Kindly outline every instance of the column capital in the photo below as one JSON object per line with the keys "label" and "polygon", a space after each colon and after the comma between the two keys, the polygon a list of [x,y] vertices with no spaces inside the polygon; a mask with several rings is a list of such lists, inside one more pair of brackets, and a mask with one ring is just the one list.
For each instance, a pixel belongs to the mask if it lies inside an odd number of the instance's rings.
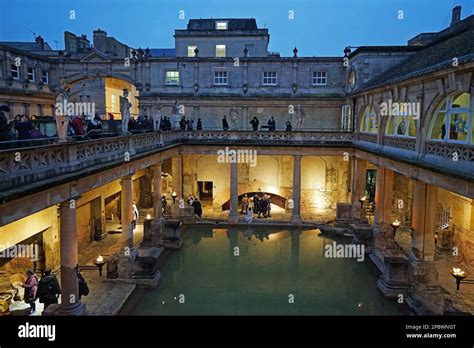
{"label": "column capital", "polygon": [[133,174],[129,174],[129,175],[124,176],[120,178],[120,183],[122,186],[122,182],[128,180],[132,180],[133,176]]}

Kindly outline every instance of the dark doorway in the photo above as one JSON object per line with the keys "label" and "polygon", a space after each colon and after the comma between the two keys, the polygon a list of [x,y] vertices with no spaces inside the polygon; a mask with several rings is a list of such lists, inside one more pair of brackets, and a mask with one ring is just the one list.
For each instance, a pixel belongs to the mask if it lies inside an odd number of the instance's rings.
{"label": "dark doorway", "polygon": [[213,182],[207,181],[198,181],[199,199],[202,201],[212,201],[213,195]]}
{"label": "dark doorway", "polygon": [[375,198],[376,180],[376,170],[367,170],[366,177],[366,190],[365,195],[367,196],[367,200],[370,202],[374,202]]}

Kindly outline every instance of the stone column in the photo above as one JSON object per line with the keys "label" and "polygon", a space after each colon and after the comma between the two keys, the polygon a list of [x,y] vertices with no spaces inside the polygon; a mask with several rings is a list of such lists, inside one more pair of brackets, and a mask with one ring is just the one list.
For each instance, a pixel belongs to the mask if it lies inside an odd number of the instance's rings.
{"label": "stone column", "polygon": [[153,195],[154,218],[153,219],[158,220],[162,218],[162,204],[161,200],[162,194],[161,168],[161,162],[159,162],[154,165],[153,166],[153,188],[154,186]]}
{"label": "stone column", "polygon": [[393,234],[390,225],[392,221],[391,220],[393,197],[393,171],[386,168],[378,167],[377,170],[376,185],[375,200],[374,239],[375,245],[379,248],[387,242],[393,242]]}
{"label": "stone column", "polygon": [[173,157],[172,158],[172,189],[175,193],[176,191],[177,197],[176,202],[178,202],[180,198],[185,198],[182,195],[182,155],[177,155]]}
{"label": "stone column", "polygon": [[132,176],[130,175],[121,179],[121,184],[122,188],[121,193],[121,215],[122,237],[125,243],[125,247],[130,247],[128,248],[133,249],[133,229],[132,225],[133,215],[133,210],[132,203],[133,205],[132,192]]}
{"label": "stone column", "polygon": [[243,107],[242,108],[242,128],[243,130],[247,130],[249,125],[248,114],[248,108],[249,107],[245,106]]}
{"label": "stone column", "polygon": [[238,219],[238,166],[236,162],[232,162],[230,165],[230,203],[229,220],[232,221],[237,221]]}
{"label": "stone column", "polygon": [[436,227],[437,187],[430,185],[418,180],[414,180],[414,199],[413,204],[412,227],[413,232],[411,240],[412,248],[409,258],[409,280],[412,287],[421,291],[437,288],[438,282],[438,272],[434,261],[435,245],[434,235]]}
{"label": "stone column", "polygon": [[63,315],[81,315],[85,313],[85,305],[79,299],[77,270],[78,260],[78,249],[75,202],[69,201],[65,201],[60,204],[60,241],[61,275],[61,302],[58,314]]}
{"label": "stone column", "polygon": [[293,174],[293,193],[292,193],[294,204],[291,220],[295,223],[301,223],[300,206],[301,208],[301,165],[302,155],[294,155],[293,158],[294,163]]}
{"label": "stone column", "polygon": [[351,180],[352,178],[351,187],[351,197],[352,211],[352,215],[354,219],[360,219],[362,216],[361,207],[359,199],[365,195],[366,176],[367,168],[367,161],[358,158],[354,156],[355,157],[351,157]]}
{"label": "stone column", "polygon": [[414,196],[413,207],[412,224],[413,232],[411,242],[412,240],[412,247],[411,258],[427,261],[433,261],[434,259],[435,246],[434,235],[436,227],[437,188],[434,186],[418,180],[414,180]]}

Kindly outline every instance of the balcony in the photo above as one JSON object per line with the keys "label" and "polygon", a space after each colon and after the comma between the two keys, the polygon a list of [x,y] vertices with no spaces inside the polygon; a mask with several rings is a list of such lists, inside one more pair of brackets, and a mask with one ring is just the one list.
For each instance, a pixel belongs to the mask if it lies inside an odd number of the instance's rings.
{"label": "balcony", "polygon": [[[19,192],[29,191],[33,192],[40,186],[53,186],[73,179],[79,175],[85,175],[124,164],[124,161],[137,159],[152,155],[178,145],[211,145],[292,147],[296,152],[299,147],[351,147],[385,157],[434,170],[449,175],[458,175],[470,181],[474,181],[474,148],[461,145],[446,144],[437,142],[426,142],[421,153],[414,151],[414,141],[389,141],[383,146],[374,145],[371,149],[366,148],[367,140],[358,141],[351,131],[313,129],[315,130],[286,132],[280,131],[269,132],[265,131],[230,131],[226,132],[219,130],[153,132],[115,136],[110,135],[96,139],[57,143],[53,137],[36,141],[1,143],[3,149],[0,149],[0,202],[20,194]],[[458,153],[458,161],[454,162],[450,157],[454,151]]]}

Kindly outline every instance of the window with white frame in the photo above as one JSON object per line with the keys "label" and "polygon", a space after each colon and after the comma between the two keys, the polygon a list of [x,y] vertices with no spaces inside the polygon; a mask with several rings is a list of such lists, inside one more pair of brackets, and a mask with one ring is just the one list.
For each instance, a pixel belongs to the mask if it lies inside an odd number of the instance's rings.
{"label": "window with white frame", "polygon": [[197,49],[197,45],[188,45],[187,48],[188,51],[187,56],[190,57],[195,57],[196,54],[195,51]]}
{"label": "window with white frame", "polygon": [[227,30],[228,28],[228,22],[226,21],[216,21],[216,30]]}
{"label": "window with white frame", "polygon": [[277,83],[277,72],[275,71],[264,71],[263,74],[263,85],[276,85]]}
{"label": "window with white frame", "polygon": [[349,130],[351,129],[352,115],[352,106],[350,105],[343,105],[342,107],[342,111],[341,126],[342,130]]}
{"label": "window with white frame", "polygon": [[398,115],[388,116],[386,130],[385,134],[388,135],[402,137],[412,137],[412,138],[416,137],[416,131],[415,116],[407,114],[405,115]]}
{"label": "window with white frame", "polygon": [[13,79],[18,80],[20,79],[20,71],[19,66],[18,66],[15,64],[11,64],[11,75]]}
{"label": "window with white frame", "polygon": [[48,84],[49,82],[49,73],[48,71],[44,71],[43,69],[42,74],[42,81],[44,84]]}
{"label": "window with white frame", "polygon": [[216,45],[215,48],[215,53],[216,57],[226,57],[226,45]]}
{"label": "window with white frame", "polygon": [[165,84],[170,85],[178,85],[180,82],[180,74],[179,70],[168,70],[170,71],[166,71],[165,80]]}
{"label": "window with white frame", "polygon": [[228,83],[228,72],[226,71],[214,71],[214,84],[217,85],[227,85]]}
{"label": "window with white frame", "polygon": [[313,71],[312,84],[315,85],[326,85],[327,83],[327,72],[325,71]]}
{"label": "window with white frame", "polygon": [[35,82],[35,69],[31,67],[28,67],[27,70],[27,77],[30,82]]}
{"label": "window with white frame", "polygon": [[448,95],[440,104],[430,125],[429,139],[434,140],[456,143],[474,144],[474,95],[466,92],[462,93],[457,93],[453,95]]}

